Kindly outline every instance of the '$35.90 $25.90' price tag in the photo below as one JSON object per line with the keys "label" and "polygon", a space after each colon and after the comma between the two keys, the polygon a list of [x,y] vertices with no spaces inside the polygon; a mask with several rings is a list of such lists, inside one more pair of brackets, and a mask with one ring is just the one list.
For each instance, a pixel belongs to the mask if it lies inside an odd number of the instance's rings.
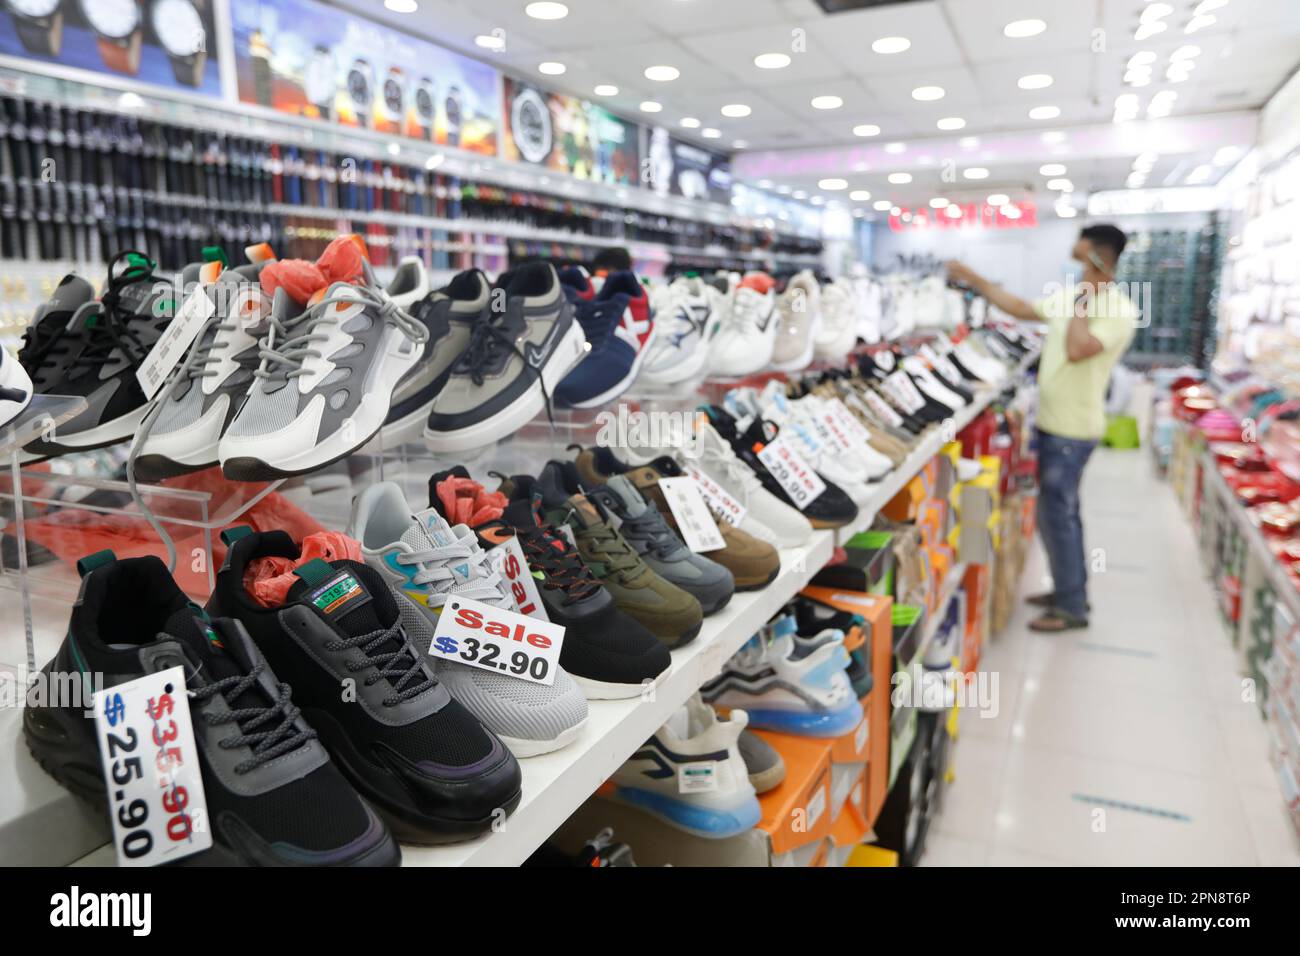
{"label": "'$35.90 $25.90' price tag", "polygon": [[548,686],[553,684],[565,631],[562,625],[520,614],[465,597],[452,596],[442,608],[430,649],[431,656],[458,662]]}
{"label": "'$35.90 $25.90' price tag", "polygon": [[177,666],[100,691],[95,698],[95,720],[119,865],[148,866],[174,861],[209,848],[212,844],[198,754],[187,697],[184,668]]}

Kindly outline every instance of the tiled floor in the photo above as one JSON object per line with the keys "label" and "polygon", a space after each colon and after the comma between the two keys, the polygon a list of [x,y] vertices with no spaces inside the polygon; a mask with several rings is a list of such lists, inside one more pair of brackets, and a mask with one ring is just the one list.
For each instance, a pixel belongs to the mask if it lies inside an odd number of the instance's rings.
{"label": "tiled floor", "polygon": [[[955,777],[927,842],[924,865],[1300,865],[1300,841],[1284,814],[1281,793],[1268,763],[1266,733],[1254,704],[1242,703],[1234,656],[1199,564],[1193,533],[1168,487],[1154,476],[1147,453],[1101,450],[1087,468],[1083,498],[1087,545],[1106,570],[1091,575],[1092,628],[1059,636],[1033,634],[1026,626],[1033,609],[1022,605],[986,653],[983,667],[999,675],[999,714],[991,719],[963,713],[954,753]],[[1035,542],[1021,585],[1023,595],[1050,584],[1041,547]]]}

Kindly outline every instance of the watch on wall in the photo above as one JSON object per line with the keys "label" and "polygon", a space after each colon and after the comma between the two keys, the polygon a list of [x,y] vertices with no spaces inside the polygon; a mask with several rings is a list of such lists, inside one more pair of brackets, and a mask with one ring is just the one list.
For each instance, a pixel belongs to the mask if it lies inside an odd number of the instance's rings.
{"label": "watch on wall", "polygon": [[139,0],[80,0],[83,16],[97,35],[97,42],[102,61],[110,70],[133,75],[139,72],[143,30],[143,17]]}
{"label": "watch on wall", "polygon": [[332,118],[334,99],[337,91],[336,62],[332,50],[323,46],[317,46],[308,62],[304,75],[304,91],[309,102],[314,105],[323,119]]}
{"label": "watch on wall", "polygon": [[357,58],[350,67],[346,82],[347,92],[352,103],[358,125],[368,128],[373,107],[374,85],[374,70],[369,62],[361,58]]}
{"label": "watch on wall", "polygon": [[444,106],[446,122],[446,137],[447,145],[456,146],[460,145],[462,127],[462,105],[461,92],[457,86],[452,85],[448,91]]}
{"label": "watch on wall", "polygon": [[381,90],[381,99],[383,106],[385,119],[396,125],[398,132],[402,130],[406,103],[406,78],[399,67],[390,67],[385,75]]}
{"label": "watch on wall", "polygon": [[63,25],[62,0],[5,0],[5,7],[12,16],[18,36],[25,50],[32,53],[51,56],[58,55],[61,48]]}
{"label": "watch on wall", "polygon": [[176,79],[185,86],[201,87],[207,59],[207,34],[199,6],[204,0],[152,0],[150,23],[159,43],[168,56]]}
{"label": "watch on wall", "polygon": [[511,105],[511,131],[514,142],[522,158],[529,163],[545,163],[553,147],[553,127],[549,108],[544,98],[533,88],[523,88],[517,92]]}
{"label": "watch on wall", "polygon": [[423,137],[431,141],[435,138],[436,109],[435,88],[433,81],[426,77],[421,79],[415,88],[413,100],[420,129]]}

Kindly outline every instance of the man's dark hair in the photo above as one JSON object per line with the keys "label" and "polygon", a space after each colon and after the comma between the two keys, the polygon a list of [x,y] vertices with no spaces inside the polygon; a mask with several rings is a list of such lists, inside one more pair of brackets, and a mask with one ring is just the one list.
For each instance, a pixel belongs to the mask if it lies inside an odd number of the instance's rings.
{"label": "man's dark hair", "polygon": [[1082,229],[1081,238],[1088,240],[1097,248],[1103,250],[1110,258],[1111,262],[1117,263],[1127,244],[1127,236],[1122,230],[1112,224],[1098,224]]}
{"label": "man's dark hair", "polygon": [[611,272],[632,270],[632,259],[627,249],[622,247],[612,247],[599,252],[593,261],[593,267],[595,271],[605,270]]}

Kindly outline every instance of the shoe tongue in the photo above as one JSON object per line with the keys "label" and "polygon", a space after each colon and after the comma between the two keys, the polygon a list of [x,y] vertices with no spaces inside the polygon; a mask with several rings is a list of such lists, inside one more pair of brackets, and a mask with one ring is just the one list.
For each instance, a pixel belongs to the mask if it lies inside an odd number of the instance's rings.
{"label": "shoe tongue", "polygon": [[412,523],[399,540],[414,550],[427,550],[432,547],[442,547],[455,543],[457,539],[447,522],[437,510],[431,508],[414,515]]}
{"label": "shoe tongue", "polygon": [[392,625],[397,616],[397,608],[386,585],[376,572],[363,564],[344,559],[332,562],[314,559],[293,570],[297,579],[288,591],[287,600],[300,602],[311,609],[339,633],[352,636],[384,629]]}
{"label": "shoe tongue", "polygon": [[201,612],[194,606],[188,605],[171,614],[162,630],[166,636],[183,644],[202,665],[205,679],[212,682],[228,677],[245,675],[251,668],[251,663],[243,659],[243,649],[227,647],[217,633],[203,617]]}
{"label": "shoe tongue", "polygon": [[605,522],[605,517],[596,503],[583,494],[571,495],[563,504],[568,513],[568,519],[579,528],[585,530]]}
{"label": "shoe tongue", "polygon": [[609,479],[606,485],[607,490],[616,497],[631,518],[637,518],[646,510],[647,506],[644,499],[637,490],[634,484],[624,475],[618,475]]}
{"label": "shoe tongue", "polygon": [[93,300],[95,295],[93,286],[84,278],[74,275],[67,275],[57,286],[48,302],[47,314],[56,313],[72,313],[86,303]]}
{"label": "shoe tongue", "polygon": [[510,501],[503,511],[502,518],[508,524],[514,527],[540,526],[541,522],[537,508],[531,498],[519,498]]}

